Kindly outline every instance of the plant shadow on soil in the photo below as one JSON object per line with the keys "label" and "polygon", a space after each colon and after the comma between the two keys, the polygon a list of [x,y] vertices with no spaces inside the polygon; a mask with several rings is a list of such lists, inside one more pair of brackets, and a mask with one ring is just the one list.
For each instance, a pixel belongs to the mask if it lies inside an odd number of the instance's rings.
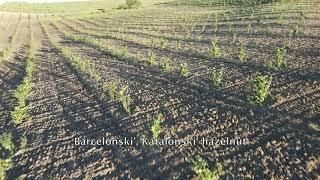
{"label": "plant shadow on soil", "polygon": [[[152,104],[161,104],[149,111],[136,112],[131,116],[124,115],[120,104],[113,101],[107,101],[100,99],[102,92],[95,90],[94,85],[81,74],[71,65],[65,62],[62,56],[57,52],[49,47],[44,47],[37,56],[41,62],[40,68],[44,74],[39,83],[48,86],[47,81],[56,81],[55,87],[49,87],[56,90],[58,94],[39,97],[30,101],[36,107],[30,114],[35,118],[30,127],[23,127],[19,131],[27,134],[29,140],[38,140],[31,143],[32,148],[28,148],[14,159],[17,164],[22,157],[29,160],[15,167],[9,173],[9,178],[15,178],[22,174],[32,173],[48,177],[60,174],[70,174],[77,171],[82,173],[79,178],[95,174],[97,167],[106,174],[95,177],[122,178],[133,177],[148,178],[164,178],[177,177],[181,179],[186,179],[193,175],[186,158],[197,153],[206,154],[210,162],[232,159],[237,156],[246,156],[245,152],[256,149],[273,140],[278,140],[281,136],[291,133],[297,136],[304,134],[314,136],[313,132],[309,132],[304,121],[308,119],[304,114],[291,113],[287,111],[263,106],[257,107],[247,103],[247,89],[232,91],[228,88],[214,89],[207,86],[199,86],[190,82],[189,79],[178,77],[176,73],[162,73],[157,68],[130,62],[122,62],[117,59],[97,50],[87,44],[74,42],[66,38],[59,42],[65,46],[76,48],[78,53],[91,57],[101,73],[110,71],[117,77],[126,80],[135,86],[132,94],[134,101],[133,106],[152,107]],[[164,112],[165,120],[162,124],[166,129],[165,136],[181,138],[195,137],[198,133],[202,137],[227,137],[244,136],[252,140],[252,144],[246,146],[232,147],[208,147],[204,146],[180,147],[160,147],[156,150],[146,148],[140,145],[131,147],[113,146],[103,146],[99,147],[87,146],[77,147],[73,145],[73,137],[94,138],[106,135],[107,137],[121,139],[125,137],[140,137],[147,132],[152,118],[159,112]],[[244,76],[251,76],[256,71],[264,72],[268,70],[255,64],[247,64],[243,66],[220,57],[219,61],[204,60],[211,67],[226,67],[231,70],[236,69]],[[288,75],[292,77],[291,81],[308,81],[319,80],[318,72],[303,74],[299,72],[295,73],[279,72],[277,76]],[[157,98],[145,101],[138,100],[144,94],[138,91],[145,88],[147,84],[147,93],[151,93]],[[190,54],[181,53],[168,50],[161,50],[162,55],[170,55],[176,57],[190,57]],[[122,41],[133,47],[144,49],[149,49],[149,47],[126,41]],[[302,96],[285,103],[295,103],[297,107]],[[260,177],[264,177],[261,166],[255,170]],[[250,166],[247,161],[235,165],[236,169],[244,164]],[[215,114],[218,119],[208,120]],[[192,57],[204,58],[193,53]],[[204,84],[210,84],[210,80],[206,79]],[[318,93],[313,91],[310,96]],[[179,99],[174,101],[172,104],[171,99]],[[228,164],[226,169],[233,165]],[[271,167],[275,170],[279,167]],[[222,36],[227,35],[222,32]],[[52,66],[55,62],[57,66]]]}
{"label": "plant shadow on soil", "polygon": [[8,60],[4,60],[1,64],[0,77],[1,81],[0,92],[0,97],[1,109],[4,113],[1,117],[0,134],[2,134],[10,127],[9,122],[11,121],[11,117],[10,112],[13,111],[14,107],[16,103],[14,99],[10,93],[12,93],[22,81],[25,73],[25,68],[26,62],[25,60],[27,56],[26,53],[27,45],[23,46],[19,52],[13,54]]}
{"label": "plant shadow on soil", "polygon": [[[259,108],[249,105],[245,102],[229,98],[235,96],[236,92],[231,94],[223,90],[210,90],[190,84],[186,79],[181,78],[168,74],[163,74],[153,68],[137,64],[128,64],[120,62],[127,71],[120,71],[115,75],[134,83],[143,84],[148,83],[155,92],[164,93],[160,89],[172,88],[169,86],[173,84],[182,90],[169,95],[172,97],[178,97],[182,99],[179,105],[174,104],[167,106],[163,106],[151,112],[151,116],[156,114],[157,111],[165,112],[167,119],[164,123],[164,127],[171,127],[185,123],[194,125],[191,127],[183,126],[181,132],[177,132],[179,138],[183,138],[197,131],[203,131],[203,136],[216,137],[223,137],[234,136],[234,130],[236,131],[238,126],[250,127],[250,129],[264,128],[265,134],[261,134],[261,131],[257,130],[247,138],[255,139],[253,144],[243,147],[237,147],[229,152],[222,155],[225,149],[224,147],[215,148],[196,146],[198,147],[187,147],[182,150],[177,147],[160,147],[159,151],[149,151],[140,146],[133,148],[131,152],[123,148],[115,147],[101,147],[104,151],[109,152],[108,156],[112,162],[116,162],[115,169],[107,177],[126,177],[124,176],[151,178],[169,177],[173,174],[177,174],[181,178],[188,178],[191,173],[188,163],[184,160],[189,156],[196,152],[207,153],[211,160],[218,160],[222,161],[260,146],[271,140],[276,139],[287,133],[295,133],[299,134],[296,129],[286,129],[287,125],[300,126],[291,120],[298,119],[306,119],[302,116],[263,107]],[[81,132],[84,136],[94,138],[98,135],[108,132],[111,136],[119,138],[130,137],[138,137],[147,131],[145,128],[150,122],[143,113],[134,116],[116,119],[108,110],[113,109],[121,109],[118,104],[102,101],[97,93],[91,90],[92,85],[80,75],[76,77],[83,83],[86,91],[102,106],[91,111],[102,113],[97,117],[90,117],[86,116],[82,119],[89,119],[92,128],[85,129],[89,125],[70,119],[71,123],[65,127],[77,132]],[[217,122],[229,127],[227,132],[225,128],[220,129],[213,126],[211,121],[203,117],[209,117],[211,113],[203,113],[199,116],[199,112],[206,112],[204,107],[217,110],[219,117],[223,118]],[[96,60],[98,59],[107,61],[114,58],[91,48],[84,48],[81,53],[86,54]],[[92,104],[77,98],[75,103],[81,107],[63,108],[65,112],[72,112],[74,108],[84,114],[91,114],[85,111],[86,107],[92,107]],[[105,156],[100,154],[96,154],[85,158],[86,162],[80,162],[77,166],[85,167],[88,164],[96,161]],[[83,44],[66,40],[60,43],[72,47],[83,46]],[[141,73],[134,72],[137,68],[155,75],[146,77]],[[240,120],[239,124],[231,124],[232,115]],[[172,115],[174,110],[181,111],[182,115],[174,118]],[[64,141],[62,140],[50,145],[47,146],[57,146]],[[90,147],[82,147],[81,152],[89,151]],[[208,153],[214,151],[222,154],[216,156]],[[72,167],[66,165],[67,171],[72,171]],[[195,118],[201,118],[202,122],[194,121]],[[73,69],[73,73],[77,75],[76,70]],[[254,115],[249,115],[252,110]],[[105,68],[101,66],[101,71]]]}

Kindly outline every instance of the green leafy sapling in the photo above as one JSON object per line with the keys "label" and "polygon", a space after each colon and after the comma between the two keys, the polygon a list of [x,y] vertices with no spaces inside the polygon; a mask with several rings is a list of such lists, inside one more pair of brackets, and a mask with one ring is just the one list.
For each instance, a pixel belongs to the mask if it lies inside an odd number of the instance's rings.
{"label": "green leafy sapling", "polygon": [[161,59],[160,64],[160,68],[163,72],[167,72],[171,71],[172,68],[170,64],[170,59],[164,57],[162,58]]}
{"label": "green leafy sapling", "polygon": [[240,62],[245,62],[246,58],[246,50],[243,44],[244,43],[241,43],[239,49],[239,53],[238,57]]}
{"label": "green leafy sapling", "polygon": [[197,175],[197,176],[203,180],[218,180],[223,173],[222,165],[221,165],[218,161],[212,169],[210,169],[208,164],[207,161],[200,156],[199,155],[195,157],[190,159],[189,161],[191,164],[191,168]]}
{"label": "green leafy sapling", "polygon": [[224,74],[222,69],[216,69],[218,70],[213,70],[212,75],[212,83],[213,87],[218,87],[222,85],[223,78],[223,74]]}
{"label": "green leafy sapling", "polygon": [[148,53],[148,60],[147,61],[149,65],[154,65],[156,62],[156,54],[152,51]]}
{"label": "green leafy sapling", "polygon": [[120,102],[121,102],[124,109],[124,110],[130,114],[131,112],[130,107],[132,99],[131,98],[129,88],[128,86],[124,86],[119,92],[118,97]]}
{"label": "green leafy sapling", "polygon": [[161,39],[160,43],[160,47],[161,49],[165,49],[167,47],[168,43],[169,42],[165,39]]}
{"label": "green leafy sapling", "polygon": [[266,98],[270,95],[270,88],[272,80],[272,77],[267,75],[263,76],[258,76],[251,82],[252,84],[253,93],[250,97],[249,95],[249,100],[251,103],[261,105],[264,101],[265,103]]}
{"label": "green leafy sapling", "polygon": [[158,139],[162,131],[163,131],[161,125],[161,121],[163,120],[163,116],[162,113],[158,113],[155,119],[154,118],[152,124],[151,128],[151,132],[154,139]]}
{"label": "green leafy sapling", "polygon": [[112,100],[116,100],[117,96],[118,82],[114,81],[112,82],[110,82],[104,85],[104,87],[105,95]]}
{"label": "green leafy sapling", "polygon": [[183,77],[187,77],[189,74],[189,68],[187,63],[185,62],[184,62],[180,64],[180,75]]}
{"label": "green leafy sapling", "polygon": [[213,40],[211,43],[211,52],[210,53],[212,57],[216,58],[221,56],[221,52],[216,40]]}

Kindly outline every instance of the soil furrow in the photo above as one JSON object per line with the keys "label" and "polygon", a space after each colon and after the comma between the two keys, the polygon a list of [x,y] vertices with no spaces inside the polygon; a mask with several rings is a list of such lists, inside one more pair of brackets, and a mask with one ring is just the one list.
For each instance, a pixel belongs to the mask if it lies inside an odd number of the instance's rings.
{"label": "soil furrow", "polygon": [[16,104],[16,102],[13,96],[14,91],[21,82],[24,76],[25,72],[25,68],[27,56],[27,52],[28,46],[27,41],[29,37],[28,32],[29,32],[28,27],[28,21],[25,15],[22,20],[23,21],[20,27],[16,27],[20,29],[17,38],[13,46],[13,51],[7,59],[0,63],[0,122],[0,135],[5,131],[8,124],[11,120],[11,113]]}

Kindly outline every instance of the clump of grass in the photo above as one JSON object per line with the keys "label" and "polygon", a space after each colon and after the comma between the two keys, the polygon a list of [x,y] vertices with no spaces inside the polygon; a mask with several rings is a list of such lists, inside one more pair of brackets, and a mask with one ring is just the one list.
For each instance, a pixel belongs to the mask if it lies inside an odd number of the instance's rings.
{"label": "clump of grass", "polygon": [[118,94],[119,101],[120,101],[125,111],[130,114],[131,112],[131,111],[130,107],[132,99],[131,98],[129,88],[128,86],[124,86],[123,89],[122,87]]}
{"label": "clump of grass", "polygon": [[154,65],[156,62],[156,54],[152,51],[148,53],[148,60],[147,61],[149,65]]}
{"label": "clump of grass", "polygon": [[154,139],[158,139],[159,137],[159,136],[163,130],[162,129],[161,124],[160,124],[163,118],[163,117],[162,113],[158,113],[155,119],[153,119],[152,125],[150,130],[151,130],[152,135]]}
{"label": "clump of grass", "polygon": [[187,63],[185,62],[184,62],[180,64],[180,75],[183,77],[187,77],[189,74],[189,68]]}
{"label": "clump of grass", "polygon": [[249,101],[254,104],[259,104],[259,105],[263,103],[270,94],[270,88],[272,80],[272,77],[267,75],[263,76],[258,76],[252,81],[253,95],[252,94],[249,98]]}
{"label": "clump of grass", "polygon": [[160,68],[163,72],[167,72],[171,71],[172,68],[170,64],[170,60],[168,58],[162,57],[164,58],[161,58],[160,64]]}
{"label": "clump of grass", "polygon": [[199,177],[203,180],[218,180],[219,178],[223,173],[222,165],[218,162],[215,165],[211,170],[209,167],[207,161],[202,158],[202,157],[198,155],[198,156],[195,157],[190,159],[191,167],[192,171],[194,171],[197,175]]}
{"label": "clump of grass", "polygon": [[246,50],[243,44],[244,43],[241,43],[239,49],[239,53],[238,57],[240,62],[245,62],[246,61],[245,57],[246,59]]}
{"label": "clump of grass", "polygon": [[213,40],[211,43],[211,50],[210,55],[215,58],[220,57],[221,56],[221,52],[216,40]]}
{"label": "clump of grass", "polygon": [[212,75],[212,83],[213,87],[218,87],[222,85],[223,77],[223,70],[219,69],[215,70],[213,70]]}

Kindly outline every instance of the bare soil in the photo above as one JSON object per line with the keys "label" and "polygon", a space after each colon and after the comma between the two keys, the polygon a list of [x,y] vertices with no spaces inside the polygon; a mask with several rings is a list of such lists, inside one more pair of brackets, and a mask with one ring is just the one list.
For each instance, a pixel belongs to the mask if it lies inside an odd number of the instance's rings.
{"label": "bare soil", "polygon": [[[179,18],[194,17],[193,13],[181,7],[172,15],[157,13],[152,9],[129,16],[121,14],[107,14],[93,18],[75,18],[62,17],[56,21],[50,17],[31,15],[32,29],[34,33],[36,68],[32,81],[32,91],[27,101],[27,105],[31,120],[16,127],[16,133],[27,136],[28,145],[13,156],[14,166],[7,174],[9,179],[49,179],[53,178],[64,179],[191,179],[197,177],[190,167],[188,159],[198,153],[208,161],[210,168],[217,161],[223,165],[224,175],[220,178],[243,179],[319,179],[320,175],[319,135],[320,105],[320,53],[319,14],[316,14],[316,8],[305,12],[307,17],[303,33],[294,38],[287,53],[289,68],[282,70],[273,70],[266,67],[265,63],[274,57],[275,47],[285,45],[288,39],[286,33],[290,24],[279,24],[277,18],[279,13],[268,10],[260,11],[269,18],[262,25],[249,18],[250,14],[241,14],[246,18],[244,23],[251,23],[255,30],[250,35],[246,31],[246,25],[242,25],[235,15],[230,18],[239,41],[246,44],[248,58],[246,63],[237,62],[238,43],[232,43],[233,34],[228,32],[226,21],[222,20],[219,30],[216,34],[223,55],[219,58],[208,57],[213,30],[214,21],[206,9],[199,11],[200,21],[189,19],[185,22]],[[6,131],[11,120],[10,113],[16,105],[13,92],[23,79],[29,39],[28,16],[22,14],[22,22],[12,55],[0,64],[0,133]],[[121,139],[133,137],[139,140],[150,135],[150,126],[154,118],[159,113],[163,114],[161,138],[182,139],[190,139],[206,137],[218,139],[231,138],[246,138],[250,142],[246,145],[232,146],[207,146],[199,144],[192,146],[144,146],[140,144],[129,146],[75,146],[75,138],[86,139],[95,139],[103,137],[111,139]],[[129,85],[132,100],[131,115],[125,113],[119,102],[101,98],[102,94],[87,77],[83,75],[56,49],[52,45],[40,26],[40,19],[48,28],[48,32],[61,47],[70,49],[72,53],[93,63],[103,82],[119,81],[123,85]],[[87,37],[100,39],[112,47],[127,48],[128,53],[141,60],[147,59],[147,55],[151,50],[159,57],[165,57],[170,59],[173,71],[165,73],[155,66],[150,66],[141,61],[137,62],[123,61],[90,44],[73,40],[50,23],[55,21],[65,31]],[[247,101],[252,90],[250,82],[258,74],[272,75],[271,96],[263,106],[252,105]],[[178,34],[185,35],[183,23],[187,23],[197,22],[190,39],[177,39],[167,36],[173,28]],[[223,69],[225,73],[222,87],[214,88],[211,84],[211,73],[213,69]],[[168,40],[168,47],[162,49],[158,47],[154,48],[147,44],[151,38]],[[98,32],[107,29],[111,32],[119,32],[124,38],[84,33],[83,30]],[[191,75],[185,78],[179,75],[179,65],[183,62],[188,62]],[[285,22],[296,22],[299,10],[287,12]],[[263,33],[269,24],[275,29],[270,36]],[[12,15],[1,13],[0,18],[9,22]],[[173,47],[180,41],[183,48],[178,50]],[[160,10],[168,5],[158,5]],[[4,24],[0,23],[0,31]]]}

